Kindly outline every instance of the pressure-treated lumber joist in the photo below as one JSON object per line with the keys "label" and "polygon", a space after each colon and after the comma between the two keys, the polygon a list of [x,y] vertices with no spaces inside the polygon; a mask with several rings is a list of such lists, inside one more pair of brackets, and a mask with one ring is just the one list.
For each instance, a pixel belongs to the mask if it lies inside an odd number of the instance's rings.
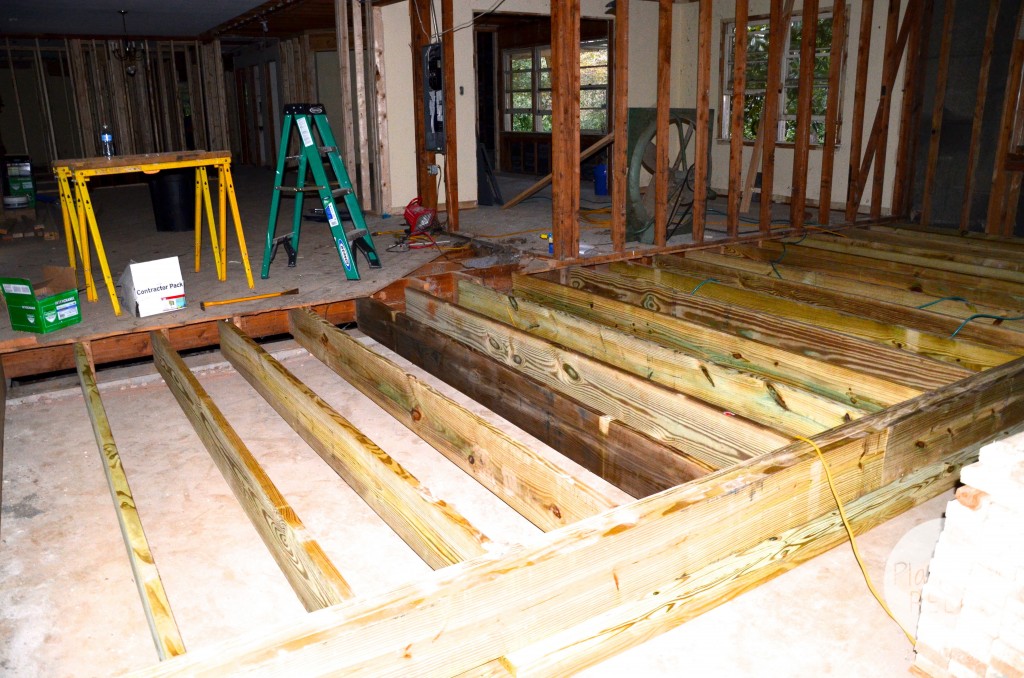
{"label": "pressure-treated lumber joist", "polygon": [[161,334],[152,332],[151,337],[155,365],[246,514],[306,610],[310,611],[333,605],[353,597],[352,590],[244,443],[179,355]]}
{"label": "pressure-treated lumber joist", "polygon": [[[145,675],[170,675],[183,672],[252,671],[286,662],[294,673],[328,669],[347,675],[453,675],[542,641],[631,600],[649,600],[647,614],[655,618],[667,602],[658,595],[666,581],[684,582],[707,567],[728,561],[768,540],[791,535],[834,511],[836,504],[825,486],[821,462],[808,444],[796,443],[728,470],[612,510],[551,533],[502,556],[489,555],[446,568],[369,600],[352,601],[266,632],[252,634],[149,669]],[[849,504],[885,488],[896,493],[872,496],[890,508],[909,506],[920,487],[932,483],[932,493],[948,485],[950,473],[967,460],[959,453],[1018,425],[1024,415],[1024,364],[1020,360],[815,437],[836,478],[840,500]],[[732,567],[711,578],[704,588],[709,596],[723,601],[758,582],[736,577]],[[908,456],[917,459],[916,468],[931,467],[928,475],[909,485],[897,468]],[[783,551],[779,568],[787,567],[791,553]],[[816,540],[805,542],[813,552]]]}
{"label": "pressure-treated lumber joist", "polygon": [[622,503],[629,498],[626,494],[603,487],[599,489],[571,476],[538,453],[511,438],[489,423],[309,311],[296,309],[290,313],[292,333],[296,340],[312,354],[538,527],[546,531],[569,524]]}
{"label": "pressure-treated lumber joist", "polygon": [[926,267],[984,278],[1007,281],[1019,285],[1024,284],[1024,272],[1011,262],[995,258],[980,258],[948,252],[944,255],[937,256],[935,251],[924,248],[912,248],[886,247],[881,243],[871,244],[823,235],[817,235],[806,238],[801,244],[817,249],[869,257],[901,263]]}
{"label": "pressure-treated lumber joist", "polygon": [[1014,238],[999,236],[994,236],[979,232],[965,231],[955,231],[948,228],[924,226],[910,223],[880,223],[866,225],[862,227],[872,232],[887,233],[904,236],[920,244],[945,242],[957,245],[965,244],[972,248],[980,248],[986,251],[997,253],[1008,251],[1024,252],[1024,238]]}
{"label": "pressure-treated lumber joist", "polygon": [[299,434],[429,566],[439,568],[486,552],[487,539],[450,505],[433,498],[417,479],[299,380],[264,350],[230,323],[222,322],[220,326],[221,352],[235,368]]}
{"label": "pressure-treated lumber joist", "polygon": [[980,260],[996,259],[1024,266],[1024,250],[1014,248],[1012,243],[1002,242],[998,244],[991,242],[973,241],[955,234],[942,238],[931,235],[926,237],[857,228],[847,230],[843,234],[848,239],[862,243],[866,243],[873,248],[889,250],[918,250],[927,251],[929,257],[946,259],[950,253],[949,244],[955,243],[955,254]]}
{"label": "pressure-treated lumber joist", "polygon": [[1000,304],[1010,306],[1016,304],[1011,299],[1024,298],[1024,285],[1007,281],[936,269],[917,264],[902,263],[874,257],[870,251],[859,254],[848,254],[807,247],[801,244],[765,242],[760,249],[768,253],[769,261],[784,262],[811,268],[830,268],[835,274],[848,277],[854,274],[883,282],[892,274],[903,284],[913,285],[910,289],[918,289],[946,297],[942,290],[950,289],[949,294],[956,294],[955,289],[977,290],[982,285],[990,299],[1001,299]]}
{"label": "pressure-treated lumber joist", "polygon": [[374,299],[362,299],[357,304],[358,328],[379,342],[457,389],[632,496],[646,496],[704,475],[706,470],[666,446],[577,400],[561,394],[489,357],[466,347],[452,338],[389,308]]}
{"label": "pressure-treated lumber joist", "polygon": [[[987,300],[983,290],[974,290],[973,299],[962,295],[956,295],[961,299],[952,299],[950,294],[931,295],[909,289],[870,282],[863,282],[854,278],[834,275],[827,271],[815,270],[739,256],[726,256],[707,251],[693,250],[685,253],[686,259],[712,265],[724,266],[745,273],[805,284],[826,289],[841,289],[846,293],[884,302],[915,308],[927,307],[929,310],[963,320],[974,313],[989,313],[999,315],[1017,315],[1018,311],[976,303]],[[740,246],[729,248],[734,252],[739,253],[748,249],[757,249]],[[1005,323],[1004,327],[1018,325]]]}
{"label": "pressure-treated lumber joist", "polygon": [[[971,373],[965,370],[910,355],[912,361],[888,360],[894,351],[869,342],[789,320],[729,307],[714,301],[678,294],[672,289],[629,277],[574,268],[569,273],[569,285],[559,285],[535,276],[517,276],[514,280],[515,293],[572,313],[693,354],[705,360],[787,382],[845,404],[880,409],[920,394],[921,389],[945,384]],[[861,365],[878,367],[860,370]]]}
{"label": "pressure-treated lumber joist", "polygon": [[516,327],[534,335],[694,397],[790,435],[812,435],[862,416],[867,411],[836,402],[795,387],[697,358],[692,355],[568,313],[551,309],[523,298],[505,295],[483,286],[465,281],[459,281],[458,305],[499,321],[509,321]]}
{"label": "pressure-treated lumber joist", "polygon": [[[892,325],[887,322],[769,294],[741,289],[717,282],[707,282],[698,292],[703,296],[729,304],[742,306],[762,312],[816,325],[823,328],[854,335],[899,349],[910,350],[923,355],[977,370],[1004,363],[1015,358],[1013,354],[957,339],[911,330],[901,325]],[[625,275],[640,278],[688,294],[709,277],[702,275],[688,275],[663,268],[655,268],[630,264],[621,266],[612,264],[612,271]]]}
{"label": "pressure-treated lumber joist", "polygon": [[574,352],[562,349],[503,323],[499,323],[418,291],[406,289],[406,312],[411,318],[448,334],[465,345],[487,354],[556,390],[570,395],[676,449],[712,469],[721,468],[774,449],[787,440],[773,430],[724,413],[690,397],[648,382]]}
{"label": "pressure-treated lumber joist", "polygon": [[85,344],[75,343],[75,355],[80,384],[98,448],[102,457],[104,473],[113,502],[134,579],[139,592],[143,608],[158,655],[163,660],[186,653],[185,648],[144,530],[127,477],[124,471]]}

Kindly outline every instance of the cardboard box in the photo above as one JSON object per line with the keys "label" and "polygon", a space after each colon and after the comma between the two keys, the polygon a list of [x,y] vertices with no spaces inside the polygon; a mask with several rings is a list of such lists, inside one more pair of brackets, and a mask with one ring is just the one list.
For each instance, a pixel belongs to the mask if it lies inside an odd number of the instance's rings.
{"label": "cardboard box", "polygon": [[44,267],[43,272],[44,279],[42,283],[34,284],[27,279],[19,278],[0,278],[0,286],[13,329],[23,331],[38,333],[47,333],[81,322],[81,314],[75,269],[64,267]]}
{"label": "cardboard box", "polygon": [[177,256],[163,259],[129,264],[120,278],[121,297],[124,307],[140,318],[173,311],[185,308],[186,304],[183,281]]}

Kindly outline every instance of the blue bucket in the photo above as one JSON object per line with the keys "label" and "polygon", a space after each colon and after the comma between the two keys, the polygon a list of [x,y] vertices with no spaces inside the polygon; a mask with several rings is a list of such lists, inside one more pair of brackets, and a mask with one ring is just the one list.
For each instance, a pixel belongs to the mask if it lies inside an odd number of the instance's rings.
{"label": "blue bucket", "polygon": [[595,195],[602,196],[608,195],[608,188],[607,165],[602,163],[595,166],[594,171],[594,187]]}

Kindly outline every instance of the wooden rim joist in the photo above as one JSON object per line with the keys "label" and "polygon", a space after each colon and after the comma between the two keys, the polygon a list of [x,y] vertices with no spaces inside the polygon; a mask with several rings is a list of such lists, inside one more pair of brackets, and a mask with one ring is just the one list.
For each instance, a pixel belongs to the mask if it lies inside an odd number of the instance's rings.
{"label": "wooden rim joist", "polygon": [[[561,675],[596,663],[700,614],[848,539],[814,448],[798,438],[808,437],[820,447],[856,532],[864,531],[953,486],[982,443],[1021,427],[1024,413],[1024,241],[879,225],[835,235],[811,234],[761,246],[741,244],[531,275],[482,276],[448,273],[408,282],[403,300],[359,299],[354,308],[360,331],[451,385],[608,482],[570,475],[307,308],[286,311],[288,331],[301,346],[539,528],[541,536],[503,549],[425,486],[267,352],[230,319],[214,323],[226,360],[435,572],[370,598],[352,590],[160,332],[147,338],[146,349],[308,612],[303,618],[181,653],[169,608],[150,625],[165,660],[139,672],[139,676],[239,672],[365,675]],[[74,348],[99,443],[112,470],[119,468],[85,346]],[[146,542],[128,514],[121,522],[130,553]],[[127,488],[127,479],[114,476],[110,486]]]}

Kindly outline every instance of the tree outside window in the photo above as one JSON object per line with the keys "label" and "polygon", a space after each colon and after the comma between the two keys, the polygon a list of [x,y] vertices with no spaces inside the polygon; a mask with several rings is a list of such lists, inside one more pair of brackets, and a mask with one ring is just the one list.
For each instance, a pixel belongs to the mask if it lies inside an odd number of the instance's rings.
{"label": "tree outside window", "polygon": [[[766,19],[755,18],[747,24],[747,64],[743,131],[744,139],[752,141],[756,139],[763,108],[768,76],[768,54],[770,41],[774,36]],[[791,22],[788,48],[783,55],[784,81],[779,103],[779,119],[776,135],[777,142],[791,142],[795,141],[803,20],[801,16],[794,16]],[[811,143],[817,145],[823,141],[825,134],[825,118],[829,71],[831,62],[832,18],[830,14],[821,14],[818,18],[816,39],[811,114]],[[721,62],[724,67],[723,72],[722,121],[730,119],[733,88],[732,75],[736,27],[733,21],[724,25],[723,53]],[[722,138],[728,139],[730,134],[729,125],[722,124]],[[842,60],[844,55],[835,55]]]}
{"label": "tree outside window", "polygon": [[[537,47],[508,49],[503,52],[505,100],[504,128],[506,132],[534,132],[549,133],[552,128],[552,112],[551,47],[546,45]],[[606,133],[608,118],[607,112],[609,75],[608,44],[606,39],[582,41],[580,53],[580,126],[583,133]]]}

